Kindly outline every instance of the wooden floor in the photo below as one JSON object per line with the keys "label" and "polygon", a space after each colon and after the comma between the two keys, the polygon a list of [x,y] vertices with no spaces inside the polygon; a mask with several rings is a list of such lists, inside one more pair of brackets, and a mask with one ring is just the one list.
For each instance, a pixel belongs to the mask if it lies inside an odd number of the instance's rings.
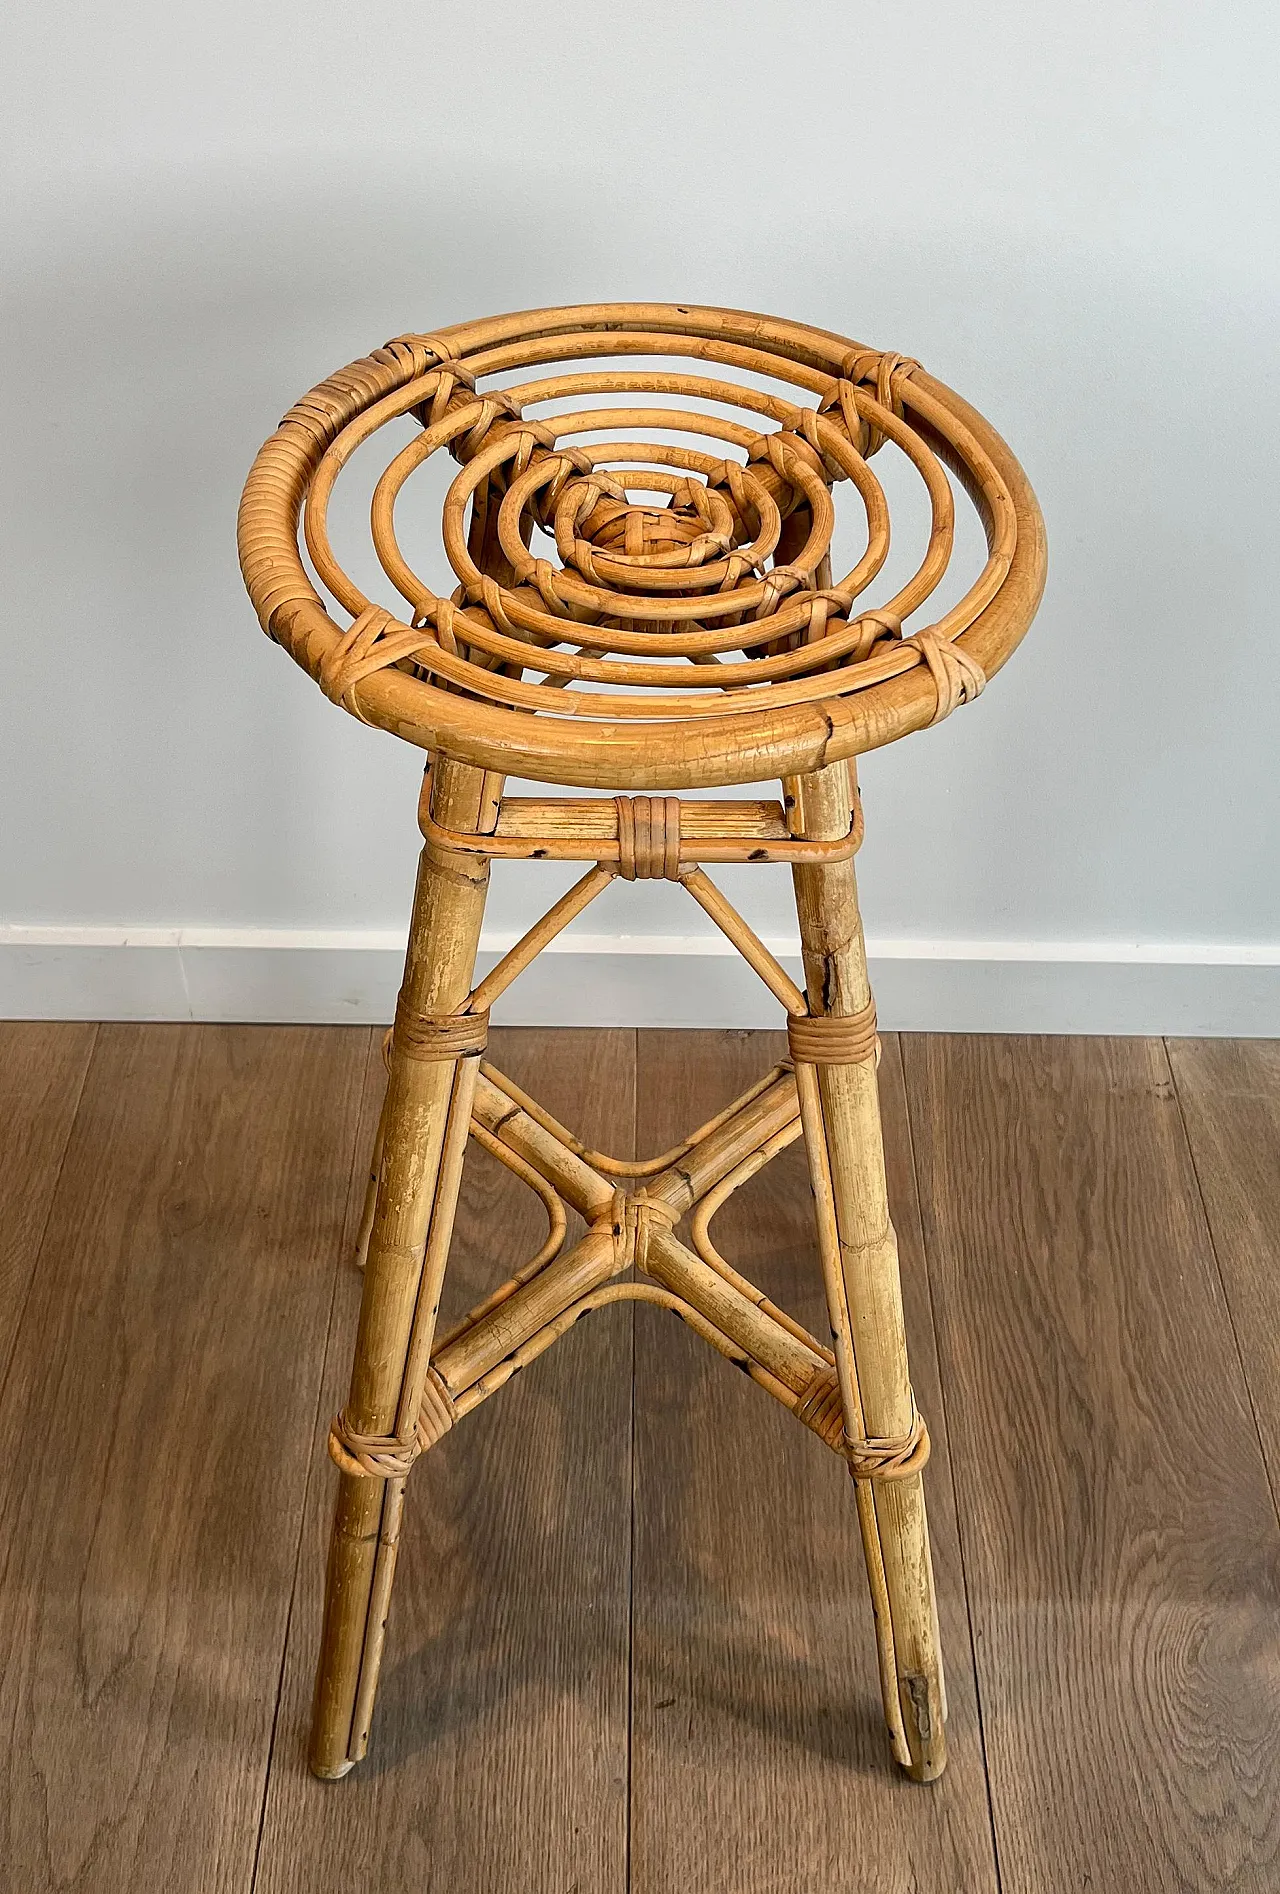
{"label": "wooden floor", "polygon": [[[416,1469],[371,1756],[344,1784],[318,1785],[304,1771],[304,1739],[333,1475],[322,1441],[343,1392],[360,1281],[346,1260],[382,1078],[374,1035],[362,1029],[0,1025],[0,1718],[0,1888],[18,1893],[255,1894],[640,1894],[874,1890],[874,1894],[1138,1894],[1280,1886],[1280,1043],[917,1037],[887,1040],[881,1074],[917,1394],[935,1441],[928,1488],[951,1703],[949,1773],[929,1790],[897,1776],[881,1729],[869,1613],[848,1481],[828,1450],[670,1318],[645,1307],[601,1311],[454,1433]],[[498,1032],[491,1056],[562,1118],[622,1153],[661,1148],[728,1099],[779,1054],[771,1034]],[[730,1202],[715,1225],[725,1253],[813,1327],[824,1323],[799,1146]],[[537,1201],[479,1154],[466,1183],[449,1300],[463,1306],[541,1240]]]}

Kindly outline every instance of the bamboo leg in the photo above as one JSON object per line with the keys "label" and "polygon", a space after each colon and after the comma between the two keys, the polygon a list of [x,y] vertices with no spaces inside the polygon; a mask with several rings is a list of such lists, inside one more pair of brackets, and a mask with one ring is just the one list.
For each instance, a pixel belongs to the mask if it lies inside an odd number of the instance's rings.
{"label": "bamboo leg", "polygon": [[[347,1415],[354,1429],[369,1434],[399,1433],[420,1405],[478,1069],[479,1059],[431,1061],[404,1056],[393,1044],[387,1098],[382,1117],[381,1158]],[[328,1567],[324,1626],[316,1688],[310,1759],[313,1772],[328,1779],[343,1776],[365,1751],[395,1560],[404,1482],[341,1475]],[[405,1007],[425,1016],[458,1011],[468,997],[487,889],[488,861],[426,844],[421,856],[401,995]],[[474,831],[486,817],[485,775],[479,770],[438,758],[434,772],[434,812],[443,826]]]}
{"label": "bamboo leg", "polygon": [[384,1140],[385,1109],[380,1115],[366,1184],[362,1213],[354,1250],[354,1261],[357,1267],[363,1269],[366,1262],[369,1243],[372,1233],[379,1177],[381,1169]]}
{"label": "bamboo leg", "polygon": [[[858,1063],[798,1067],[797,1079],[816,1202],[847,1429],[851,1434],[895,1438],[908,1434],[913,1420],[895,1236],[889,1216],[875,1068],[869,1059]],[[855,1482],[879,1643],[885,1712],[898,1759],[917,1780],[934,1780],[945,1766],[945,1697],[922,1478],[918,1472],[901,1479]],[[870,997],[853,862],[793,868],[810,1012],[847,1016],[863,1011]],[[806,836],[831,837],[848,831],[852,784],[849,768],[841,762],[785,785],[795,804],[795,827]]]}

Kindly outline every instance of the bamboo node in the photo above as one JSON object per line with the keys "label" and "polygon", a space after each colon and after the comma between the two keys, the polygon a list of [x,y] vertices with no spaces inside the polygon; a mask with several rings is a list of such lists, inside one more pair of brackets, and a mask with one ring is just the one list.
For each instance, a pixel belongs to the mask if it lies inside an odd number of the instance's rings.
{"label": "bamboo node", "polygon": [[328,1445],[329,1455],[344,1474],[385,1480],[406,1478],[416,1459],[450,1431],[457,1418],[453,1397],[433,1366],[428,1371],[412,1439],[406,1440],[396,1435],[365,1435],[352,1428],[343,1409],[331,1423]]}
{"label": "bamboo node", "polygon": [[489,1019],[488,1011],[427,1015],[416,1012],[406,1000],[403,991],[397,998],[395,1022],[390,1035],[391,1052],[423,1062],[439,1062],[465,1057],[480,1057],[487,1044]]}
{"label": "bamboo node", "polygon": [[852,1016],[788,1014],[787,1027],[789,1051],[794,1062],[820,1066],[855,1064],[877,1060],[879,1047],[875,1003],[872,997],[864,1009]]}

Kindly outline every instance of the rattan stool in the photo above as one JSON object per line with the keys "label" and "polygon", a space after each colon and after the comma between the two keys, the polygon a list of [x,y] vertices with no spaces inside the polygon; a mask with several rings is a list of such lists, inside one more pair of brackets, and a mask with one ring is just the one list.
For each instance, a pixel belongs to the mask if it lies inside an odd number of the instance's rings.
{"label": "rattan stool", "polygon": [[[241,566],[262,625],[342,707],[429,753],[419,816],[424,839],[361,1245],[366,1275],[349,1397],[330,1434],[340,1472],[311,1748],[314,1772],[337,1778],[366,1753],[408,1474],[416,1458],[588,1312],[629,1296],[671,1309],[844,1458],[852,1476],[875,1616],[883,1704],[896,1759],[919,1780],[945,1766],[945,1702],[922,1481],[929,1437],[911,1394],[877,1102],[877,1040],[852,863],[863,830],[853,759],[942,717],[977,695],[1027,630],[1043,588],[1046,543],[1034,494],[1008,448],[976,412],[912,361],[793,323],[711,307],[606,305],[536,311],[400,338],[326,380],[292,408],[253,464],[239,515]],[[672,1151],[636,1164],[591,1149],[483,1058],[492,1002],[613,878],[677,881],[727,935],[785,1009],[790,1057]],[[807,1150],[831,1329],[830,1347],[765,1299],[716,1251],[708,1225],[730,1193],[801,1135]],[[435,1328],[467,1138],[473,1137],[544,1199],[550,1230],[543,1248],[447,1334]],[[372,500],[372,536],[382,570],[409,607],[401,618],[367,597],[334,559],[325,524],[332,485],[354,451],[386,423],[409,414],[422,425],[382,474]],[[579,860],[587,871],[477,986],[471,985],[492,859]],[[704,871],[714,862],[789,863],[799,917],[806,991],[800,990]],[[460,464],[444,505],[443,538],[457,588],[440,597],[411,570],[395,538],[395,505],[410,475],[441,448]],[[870,461],[889,442],[924,482],[932,520],[922,560],[904,586],[872,609],[859,604],[889,551],[889,507]],[[980,512],[990,554],[961,599],[933,623],[903,630],[949,571],[954,497],[948,468]],[[846,577],[832,574],[833,486],[848,480],[860,499],[866,547]],[[674,792],[781,779],[782,800],[682,800]],[[507,798],[505,775],[613,793],[606,797]],[[298,550],[300,519],[314,572],[350,622],[344,629],[318,594]],[[565,1249],[566,1206],[587,1229]],[[681,358],[725,373],[679,372]]]}

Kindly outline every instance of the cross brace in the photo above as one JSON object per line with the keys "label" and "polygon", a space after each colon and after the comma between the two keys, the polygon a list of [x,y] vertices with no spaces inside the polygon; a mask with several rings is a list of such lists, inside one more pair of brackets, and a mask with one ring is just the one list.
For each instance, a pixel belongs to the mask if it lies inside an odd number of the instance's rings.
{"label": "cross brace", "polygon": [[674,1236],[672,1225],[719,1184],[726,1182],[763,1143],[779,1151],[802,1133],[792,1072],[778,1067],[713,1130],[690,1141],[680,1156],[631,1195],[580,1156],[493,1067],[484,1066],[477,1086],[473,1117],[501,1146],[533,1167],[588,1224],[587,1232],[576,1245],[444,1340],[432,1361],[461,1415],[548,1347],[580,1314],[597,1305],[602,1284],[617,1283],[612,1296],[647,1295],[647,1284],[616,1281],[633,1266],[665,1292],[664,1301],[753,1379],[793,1410],[808,1399],[807,1413],[834,1405],[837,1445],[842,1431],[833,1356],[819,1341],[777,1318],[762,1294],[710,1264]]}
{"label": "cross brace", "polygon": [[[585,1313],[620,1300],[645,1300],[670,1309],[847,1460],[855,1478],[902,1478],[923,1466],[929,1447],[923,1423],[909,1443],[848,1439],[833,1352],[732,1268],[710,1240],[709,1223],[730,1194],[803,1134],[794,1070],[784,1061],[678,1147],[647,1163],[625,1163],[589,1150],[488,1061],[481,1066],[472,1104],[471,1133],[483,1147],[541,1194],[548,1208],[549,1238],[533,1259],[436,1340],[416,1432],[417,1446],[428,1446],[545,1351]],[[588,1223],[584,1236],[565,1253],[566,1204]],[[693,1210],[692,1249],[675,1237],[674,1225]],[[339,1466],[358,1471],[336,1434],[330,1448]],[[647,1178],[639,1188],[628,1192],[616,1180]],[[648,1280],[620,1280],[632,1266]]]}

